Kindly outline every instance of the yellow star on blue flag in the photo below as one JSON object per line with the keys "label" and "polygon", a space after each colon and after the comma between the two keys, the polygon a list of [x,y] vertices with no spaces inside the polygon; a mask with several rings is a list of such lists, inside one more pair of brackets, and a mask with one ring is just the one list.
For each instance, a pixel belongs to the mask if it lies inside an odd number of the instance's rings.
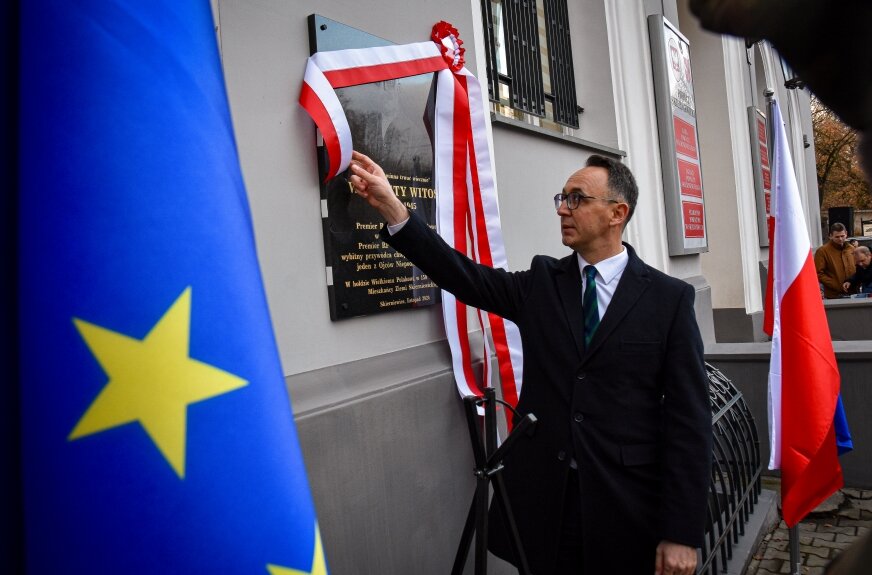
{"label": "yellow star on blue flag", "polygon": [[263,288],[225,90],[209,0],[67,2],[33,0],[20,5],[19,239],[20,386],[25,559],[29,573],[123,573],[127,575],[207,573],[328,573]]}
{"label": "yellow star on blue flag", "polygon": [[321,540],[320,532],[316,523],[315,528],[315,540],[312,560],[310,569],[295,569],[271,564],[267,566],[269,575],[327,575],[327,570]]}
{"label": "yellow star on blue flag", "polygon": [[191,289],[187,288],[142,341],[78,319],[75,325],[110,377],[109,383],[101,392],[70,434],[71,440],[138,421],[179,476],[184,478],[187,409],[189,404],[207,399],[246,386],[246,380],[188,357]]}

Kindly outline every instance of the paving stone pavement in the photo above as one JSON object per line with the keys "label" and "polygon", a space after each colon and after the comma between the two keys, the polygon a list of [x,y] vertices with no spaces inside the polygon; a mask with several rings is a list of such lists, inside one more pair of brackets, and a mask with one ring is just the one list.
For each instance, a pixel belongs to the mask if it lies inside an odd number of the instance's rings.
{"label": "paving stone pavement", "polygon": [[[837,555],[872,529],[872,490],[844,488],[829,498],[799,524],[801,571],[802,575],[823,575],[826,567]],[[789,537],[786,525],[782,519],[763,539],[745,571],[745,575],[778,575],[791,573],[789,559]],[[780,490],[778,479],[768,478],[764,480],[764,488]]]}

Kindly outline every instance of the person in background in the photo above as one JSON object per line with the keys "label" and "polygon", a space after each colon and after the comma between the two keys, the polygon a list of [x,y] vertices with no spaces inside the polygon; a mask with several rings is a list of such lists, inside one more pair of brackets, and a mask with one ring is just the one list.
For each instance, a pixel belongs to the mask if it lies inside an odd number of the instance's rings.
{"label": "person in background", "polygon": [[856,270],[854,274],[847,278],[843,286],[846,293],[853,290],[862,293],[872,293],[872,266],[869,265],[872,263],[872,252],[867,246],[859,246],[854,251],[854,255]]}
{"label": "person in background", "polygon": [[824,285],[824,297],[828,299],[838,298],[850,292],[844,287],[847,279],[855,273],[854,248],[847,241],[848,235],[845,226],[838,222],[830,225],[829,241],[815,251],[814,258],[815,266],[819,282]]}

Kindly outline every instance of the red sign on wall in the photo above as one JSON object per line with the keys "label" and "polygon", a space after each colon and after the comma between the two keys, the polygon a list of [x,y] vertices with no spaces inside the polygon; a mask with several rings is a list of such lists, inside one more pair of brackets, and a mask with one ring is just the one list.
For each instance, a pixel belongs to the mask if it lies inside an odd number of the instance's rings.
{"label": "red sign on wall", "polygon": [[676,152],[695,159],[698,159],[696,139],[696,134],[694,126],[678,117],[673,114],[673,122],[675,134],[675,142]]}
{"label": "red sign on wall", "polygon": [[769,167],[769,162],[767,141],[766,134],[766,127],[763,119],[757,117],[757,135],[762,167]]}
{"label": "red sign on wall", "polygon": [[765,120],[759,115],[755,116],[757,132],[757,145],[759,149],[760,157],[760,164],[759,168],[761,173],[765,209],[767,216],[771,214],[770,206],[771,202],[771,173],[769,161]]}
{"label": "red sign on wall", "polygon": [[685,238],[705,238],[704,211],[703,203],[682,201],[682,205],[684,229]]}
{"label": "red sign on wall", "polygon": [[702,185],[699,164],[690,162],[678,158],[679,183],[682,195],[702,198]]}

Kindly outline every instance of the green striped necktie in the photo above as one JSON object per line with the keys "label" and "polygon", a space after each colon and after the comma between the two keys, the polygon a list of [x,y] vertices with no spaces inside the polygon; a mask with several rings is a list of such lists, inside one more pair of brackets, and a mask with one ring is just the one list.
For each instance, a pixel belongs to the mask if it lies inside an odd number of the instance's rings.
{"label": "green striped necktie", "polygon": [[596,277],[597,271],[594,266],[589,265],[584,268],[586,280],[586,284],[583,296],[584,330],[585,349],[589,348],[590,343],[599,324],[600,319],[598,309],[596,289]]}

